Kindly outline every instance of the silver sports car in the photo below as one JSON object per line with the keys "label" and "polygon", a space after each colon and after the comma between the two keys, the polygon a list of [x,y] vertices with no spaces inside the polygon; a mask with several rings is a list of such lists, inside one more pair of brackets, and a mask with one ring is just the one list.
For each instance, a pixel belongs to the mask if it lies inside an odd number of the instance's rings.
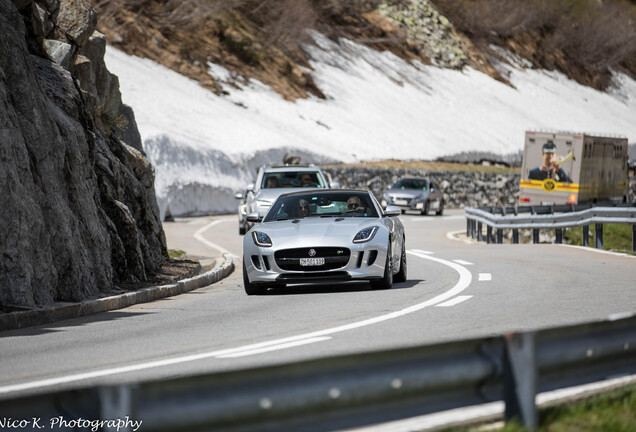
{"label": "silver sports car", "polygon": [[375,289],[390,289],[394,280],[400,282],[406,280],[407,270],[404,227],[397,216],[402,213],[399,208],[390,206],[383,210],[371,192],[358,190],[312,190],[281,195],[273,204],[263,219],[258,213],[250,213],[247,219],[258,223],[252,227],[244,237],[243,250],[243,277],[245,290],[248,295],[265,293],[268,288],[295,284],[325,282],[340,282],[356,280],[368,280]]}

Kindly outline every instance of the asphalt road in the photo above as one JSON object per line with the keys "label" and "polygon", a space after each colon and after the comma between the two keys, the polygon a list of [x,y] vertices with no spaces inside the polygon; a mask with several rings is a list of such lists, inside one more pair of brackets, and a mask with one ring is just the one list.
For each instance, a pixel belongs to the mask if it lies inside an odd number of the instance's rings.
{"label": "asphalt road", "polygon": [[406,228],[409,278],[388,291],[372,291],[367,283],[291,287],[262,296],[246,296],[243,289],[240,262],[242,243],[235,216],[184,219],[164,224],[170,249],[182,249],[199,258],[216,258],[223,252],[233,253],[238,270],[221,282],[179,296],[74,320],[0,333],[0,399],[61,389],[229,370],[342,354],[409,346],[585,322],[636,311],[636,258],[558,245],[523,245],[467,243],[448,234],[465,230],[464,212],[455,210],[442,217],[411,215],[401,216]]}

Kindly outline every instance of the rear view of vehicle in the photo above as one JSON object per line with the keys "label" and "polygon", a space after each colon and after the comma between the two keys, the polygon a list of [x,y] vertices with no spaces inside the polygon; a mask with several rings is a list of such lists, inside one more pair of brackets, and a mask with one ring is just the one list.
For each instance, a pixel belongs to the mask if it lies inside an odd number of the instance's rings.
{"label": "rear view of vehicle", "polygon": [[519,201],[521,205],[546,205],[575,204],[587,202],[616,201],[625,201],[627,194],[628,183],[627,162],[627,138],[603,137],[577,133],[561,132],[536,132],[526,131],[521,177]]}

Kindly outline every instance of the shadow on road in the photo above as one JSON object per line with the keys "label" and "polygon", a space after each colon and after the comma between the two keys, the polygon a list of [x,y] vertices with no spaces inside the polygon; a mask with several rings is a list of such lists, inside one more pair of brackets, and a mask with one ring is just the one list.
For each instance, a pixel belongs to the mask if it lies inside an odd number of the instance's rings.
{"label": "shadow on road", "polygon": [[[345,293],[371,291],[376,291],[380,292],[385,290],[373,290],[369,282],[359,281],[361,282],[353,282],[334,284],[335,283],[314,284],[302,284],[290,285],[283,288],[272,288],[268,290],[267,295],[290,295],[313,294],[338,293]],[[390,291],[393,290],[413,288],[424,280],[419,279],[415,279],[400,283],[394,283]]]}

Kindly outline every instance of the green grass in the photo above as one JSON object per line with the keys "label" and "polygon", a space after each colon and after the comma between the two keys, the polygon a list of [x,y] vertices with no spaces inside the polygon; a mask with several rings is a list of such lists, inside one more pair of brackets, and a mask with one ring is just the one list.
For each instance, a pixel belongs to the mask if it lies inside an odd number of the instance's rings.
{"label": "green grass", "polygon": [[[632,225],[628,224],[603,224],[603,249],[626,253],[636,255],[632,250]],[[582,245],[582,227],[568,229],[564,234],[564,242],[573,245]],[[589,229],[589,247],[595,247],[596,231],[595,226],[591,225]],[[634,430],[636,430],[635,424]]]}
{"label": "green grass", "polygon": [[[636,384],[603,394],[598,395],[579,401],[539,410],[539,426],[536,432],[631,432],[636,431]],[[529,430],[515,422],[510,422],[499,430],[505,432],[529,432]],[[444,432],[475,432],[479,430],[496,430],[475,427],[470,428],[458,428],[448,429]]]}
{"label": "green grass", "polygon": [[172,259],[178,258],[186,254],[186,252],[182,250],[178,250],[170,249],[168,251],[169,258]]}

